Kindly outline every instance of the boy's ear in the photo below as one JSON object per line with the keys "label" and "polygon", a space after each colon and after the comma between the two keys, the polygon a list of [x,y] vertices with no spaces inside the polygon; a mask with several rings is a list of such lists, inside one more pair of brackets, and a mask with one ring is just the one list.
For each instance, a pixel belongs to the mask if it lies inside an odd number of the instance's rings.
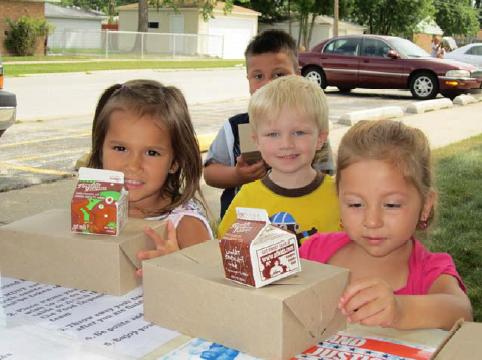
{"label": "boy's ear", "polygon": [[326,141],[327,140],[328,132],[320,132],[318,136],[317,143],[317,150],[320,150],[322,148]]}
{"label": "boy's ear", "polygon": [[420,220],[425,221],[429,220],[432,214],[433,209],[438,199],[438,196],[436,192],[432,190],[431,189],[427,196],[421,212],[420,219]]}

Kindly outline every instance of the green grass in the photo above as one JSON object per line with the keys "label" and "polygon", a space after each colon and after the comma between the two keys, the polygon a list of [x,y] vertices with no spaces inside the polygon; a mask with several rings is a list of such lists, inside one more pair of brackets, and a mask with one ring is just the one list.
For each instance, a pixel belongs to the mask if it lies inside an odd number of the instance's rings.
{"label": "green grass", "polygon": [[116,70],[139,69],[196,69],[209,68],[232,67],[244,65],[244,61],[240,60],[190,60],[139,60],[135,61],[131,60],[124,61],[120,60],[116,61],[110,61],[100,60],[93,62],[79,62],[57,63],[25,64],[4,64],[4,72],[6,76],[20,76],[28,74],[51,73],[80,72],[87,72],[99,70]]}
{"label": "green grass", "polygon": [[434,151],[437,190],[439,194],[439,201],[435,223],[424,242],[432,251],[447,252],[451,254],[467,288],[474,312],[474,321],[482,322],[482,193],[481,189],[482,169],[482,133],[467,140]]}
{"label": "green grass", "polygon": [[2,58],[3,62],[10,62],[14,61],[16,62],[39,61],[43,62],[48,61],[62,61],[81,60],[92,59],[92,57],[82,55],[82,56],[78,55],[74,56],[75,55],[64,56],[66,55],[52,56],[47,56],[40,55],[36,56],[3,56]]}

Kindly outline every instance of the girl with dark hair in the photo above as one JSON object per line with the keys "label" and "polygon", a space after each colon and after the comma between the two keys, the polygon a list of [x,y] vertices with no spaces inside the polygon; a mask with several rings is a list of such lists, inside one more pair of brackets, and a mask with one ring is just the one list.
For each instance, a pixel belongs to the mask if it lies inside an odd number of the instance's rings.
{"label": "girl with dark hair", "polygon": [[156,243],[156,250],[138,252],[138,257],[142,260],[160,256],[174,251],[213,238],[202,202],[195,198],[196,193],[202,198],[199,182],[202,172],[202,164],[198,144],[184,97],[178,88],[163,85],[158,82],[149,80],[132,80],[122,84],[117,84],[106,89],[100,98],[95,111],[92,132],[92,151],[88,167],[120,171],[124,172],[126,188],[129,192],[129,216],[154,220],[168,219],[166,240],[149,227],[145,229],[146,235]]}

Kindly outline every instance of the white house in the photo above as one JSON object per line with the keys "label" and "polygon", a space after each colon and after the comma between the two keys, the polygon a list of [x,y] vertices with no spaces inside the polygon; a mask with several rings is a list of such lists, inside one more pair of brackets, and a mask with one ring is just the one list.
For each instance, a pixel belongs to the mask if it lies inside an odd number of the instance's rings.
{"label": "white house", "polygon": [[[315,18],[311,40],[309,46],[311,48],[324,40],[334,36],[333,26],[334,28],[334,17],[320,15]],[[353,23],[342,21],[338,21],[338,35],[346,35],[363,34],[366,28],[364,27]],[[287,20],[279,23],[267,24],[259,24],[260,31],[263,31],[267,29],[279,29],[288,32],[289,30],[289,24]],[[296,39],[298,38],[299,30],[299,21],[291,21],[291,35]]]}
{"label": "white house", "polygon": [[106,17],[102,13],[71,7],[62,7],[46,2],[45,5],[45,18],[49,24],[53,25],[54,29],[53,33],[49,35],[47,45],[51,49],[58,47],[67,48],[90,48],[95,49],[101,47],[101,23]]}
{"label": "white house", "polygon": [[[257,34],[259,12],[238,6],[233,6],[232,11],[224,14],[224,2],[218,2],[213,10],[214,18],[204,21],[201,9],[194,5],[188,5],[178,8],[176,12],[170,8],[162,8],[150,7],[148,14],[148,35],[144,46],[147,50],[170,53],[190,55],[198,54],[203,55],[215,56],[227,59],[238,59],[243,58],[245,49],[250,39]],[[118,7],[119,13],[119,31],[137,31],[138,25],[138,3]],[[126,37],[119,40],[119,47],[132,46],[135,39]]]}

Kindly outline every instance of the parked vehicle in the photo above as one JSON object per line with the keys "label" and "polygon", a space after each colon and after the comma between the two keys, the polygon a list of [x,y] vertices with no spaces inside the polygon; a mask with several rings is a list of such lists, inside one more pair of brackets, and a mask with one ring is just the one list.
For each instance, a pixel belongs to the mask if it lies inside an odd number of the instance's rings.
{"label": "parked vehicle", "polygon": [[451,59],[459,61],[466,63],[471,64],[479,68],[482,68],[482,43],[472,43],[459,48],[452,51],[446,54],[445,57],[447,59]]}
{"label": "parked vehicle", "polygon": [[3,90],[3,66],[2,61],[0,56],[0,137],[6,130],[6,129],[14,123],[16,115],[16,106],[17,106],[15,94],[8,92]]}
{"label": "parked vehicle", "polygon": [[482,81],[482,71],[478,71],[474,66],[450,60],[432,58],[427,52],[408,40],[397,37],[372,35],[356,35],[331,38],[317,45],[309,52],[300,53],[299,60],[302,75],[316,82],[323,88],[327,86],[337,86],[341,92],[348,92],[354,88],[393,89],[409,89],[414,97],[418,99],[430,99],[435,97],[439,92],[446,96],[452,97],[461,92],[473,89],[480,89]]}

